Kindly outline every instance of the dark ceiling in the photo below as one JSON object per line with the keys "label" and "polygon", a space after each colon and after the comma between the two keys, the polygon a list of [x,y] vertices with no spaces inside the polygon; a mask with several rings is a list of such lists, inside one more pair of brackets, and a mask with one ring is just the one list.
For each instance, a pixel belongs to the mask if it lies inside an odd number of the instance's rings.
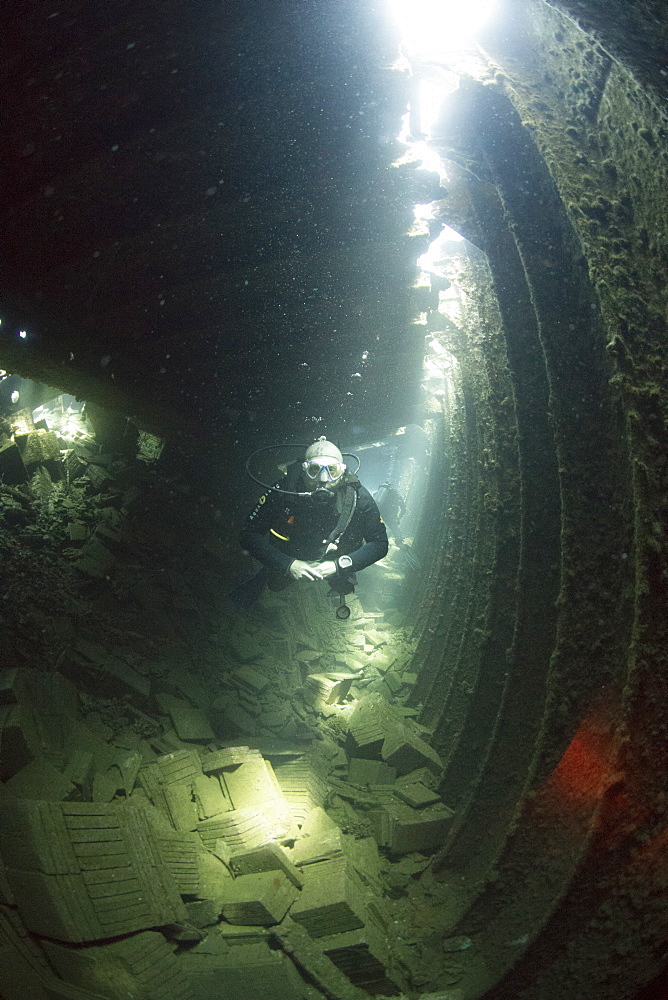
{"label": "dark ceiling", "polygon": [[[403,77],[389,69],[397,46],[384,4],[255,1],[242,3],[113,0],[103,3],[17,3],[3,13],[3,115],[0,154],[4,179],[0,252],[2,261],[2,366],[31,378],[47,358],[46,375],[53,383],[164,425],[184,421],[193,428],[224,425],[237,410],[275,429],[277,416],[288,434],[320,415],[341,434],[349,426],[404,422],[411,413],[397,411],[395,385],[416,380],[421,339],[410,333],[410,285],[419,246],[403,237],[412,220],[411,204],[435,196],[435,176],[390,166],[401,150],[395,139],[406,102]],[[18,345],[17,329],[26,327],[29,337]]]}

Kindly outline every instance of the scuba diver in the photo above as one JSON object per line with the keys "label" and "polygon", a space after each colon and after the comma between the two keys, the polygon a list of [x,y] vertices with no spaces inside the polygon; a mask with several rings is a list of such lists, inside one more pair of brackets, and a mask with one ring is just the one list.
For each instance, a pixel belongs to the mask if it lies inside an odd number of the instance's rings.
{"label": "scuba diver", "polygon": [[391,532],[394,542],[403,554],[405,561],[409,568],[416,571],[420,569],[420,562],[412,551],[411,546],[406,543],[401,534],[400,527],[400,522],[406,510],[406,505],[398,490],[389,483],[383,483],[373,495],[381,517]]}
{"label": "scuba diver", "polygon": [[400,547],[404,542],[400,532],[400,522],[405,512],[406,505],[398,490],[388,483],[383,483],[373,495],[382,518],[392,534],[394,542]]}
{"label": "scuba diver", "polygon": [[283,479],[267,489],[247,518],[240,537],[241,545],[262,564],[262,569],[253,577],[238,587],[229,597],[236,603],[248,608],[256,602],[267,585],[273,591],[280,590],[299,580],[310,582],[328,580],[331,593],[340,595],[342,601],[336,616],[342,619],[350,615],[343,596],[354,592],[356,573],[383,558],[388,550],[387,533],[374,499],[355,475],[348,470],[340,450],[323,436],[306,449],[303,460],[290,463]]}

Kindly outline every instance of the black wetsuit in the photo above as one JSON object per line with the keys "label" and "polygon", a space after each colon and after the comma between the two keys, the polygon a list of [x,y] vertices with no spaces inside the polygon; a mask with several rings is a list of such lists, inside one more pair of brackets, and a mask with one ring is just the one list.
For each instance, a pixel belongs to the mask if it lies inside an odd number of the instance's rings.
{"label": "black wetsuit", "polygon": [[[259,596],[265,584],[272,589],[281,589],[292,582],[288,569],[294,559],[315,562],[348,554],[352,560],[348,576],[369,566],[385,556],[388,550],[387,534],[374,499],[355,477],[347,475],[343,483],[335,492],[336,501],[319,503],[310,497],[300,497],[272,490],[263,495],[247,518],[240,539],[242,546],[264,565],[263,571],[236,590],[233,596],[241,603],[250,604]],[[327,540],[335,530],[339,520],[345,491],[352,489],[356,492],[355,508],[349,523],[340,536],[336,550],[326,554]],[[304,491],[301,462],[290,465],[286,476],[275,485],[284,490]],[[335,579],[327,581],[335,588]]]}

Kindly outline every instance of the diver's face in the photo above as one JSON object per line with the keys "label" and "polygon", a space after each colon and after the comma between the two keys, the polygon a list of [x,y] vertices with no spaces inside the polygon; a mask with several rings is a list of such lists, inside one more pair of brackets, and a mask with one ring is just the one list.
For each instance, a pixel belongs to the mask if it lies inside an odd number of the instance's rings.
{"label": "diver's face", "polygon": [[336,488],[342,481],[346,466],[335,457],[322,456],[309,462],[303,462],[303,477],[308,489],[313,490],[325,486],[332,490]]}

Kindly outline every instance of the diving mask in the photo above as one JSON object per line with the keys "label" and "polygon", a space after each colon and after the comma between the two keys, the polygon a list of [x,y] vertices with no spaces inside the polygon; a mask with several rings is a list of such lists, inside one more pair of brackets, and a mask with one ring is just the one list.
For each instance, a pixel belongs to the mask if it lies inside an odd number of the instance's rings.
{"label": "diving mask", "polygon": [[303,469],[309,479],[314,481],[319,479],[326,482],[336,482],[341,478],[346,469],[346,465],[340,462],[334,461],[324,464],[319,461],[303,462]]}

